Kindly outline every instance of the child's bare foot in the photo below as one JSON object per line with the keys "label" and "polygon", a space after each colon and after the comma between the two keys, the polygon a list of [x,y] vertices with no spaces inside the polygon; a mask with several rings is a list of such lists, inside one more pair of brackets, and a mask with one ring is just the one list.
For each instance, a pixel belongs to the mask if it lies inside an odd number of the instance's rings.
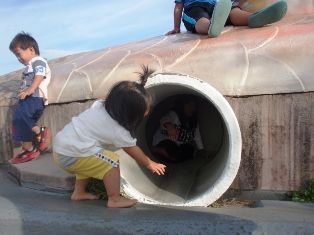
{"label": "child's bare foot", "polygon": [[93,194],[87,192],[81,193],[77,193],[74,191],[71,197],[71,200],[77,201],[84,200],[98,200],[99,198],[100,197]]}
{"label": "child's bare foot", "polygon": [[124,208],[131,207],[138,202],[134,199],[130,199],[119,196],[120,197],[109,197],[108,200],[107,207],[110,208]]}

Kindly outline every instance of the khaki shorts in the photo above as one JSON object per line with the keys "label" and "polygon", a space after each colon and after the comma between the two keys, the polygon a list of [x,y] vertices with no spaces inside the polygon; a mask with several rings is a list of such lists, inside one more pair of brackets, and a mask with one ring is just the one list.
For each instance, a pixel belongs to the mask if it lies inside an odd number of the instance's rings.
{"label": "khaki shorts", "polygon": [[[97,179],[103,180],[104,175],[110,170],[114,167],[119,167],[119,155],[110,151],[106,150],[102,153],[98,153],[94,155],[86,157],[81,157],[75,158],[67,156],[62,155],[55,152],[53,152],[53,157],[56,164],[61,168],[71,174],[76,174],[76,179],[96,178]],[[62,163],[67,162],[69,166],[65,166],[65,164],[59,164]]]}

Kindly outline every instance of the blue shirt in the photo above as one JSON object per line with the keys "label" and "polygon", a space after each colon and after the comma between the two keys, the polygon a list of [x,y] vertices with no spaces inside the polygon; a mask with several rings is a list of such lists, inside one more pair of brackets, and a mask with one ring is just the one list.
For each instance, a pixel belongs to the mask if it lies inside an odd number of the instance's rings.
{"label": "blue shirt", "polygon": [[208,3],[215,6],[216,4],[216,0],[175,0],[175,3],[184,3],[184,5],[185,7],[194,3],[198,3],[199,2],[204,3]]}

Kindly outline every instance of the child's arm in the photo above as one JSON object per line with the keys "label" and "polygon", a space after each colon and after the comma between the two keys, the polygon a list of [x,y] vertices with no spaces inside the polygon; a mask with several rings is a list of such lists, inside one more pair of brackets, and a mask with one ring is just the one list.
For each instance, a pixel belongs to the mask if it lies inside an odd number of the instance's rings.
{"label": "child's arm", "polygon": [[156,173],[159,175],[164,175],[165,169],[166,166],[162,164],[159,164],[149,159],[138,146],[134,146],[132,147],[124,147],[123,150],[135,160],[145,166],[154,173]]}
{"label": "child's arm", "polygon": [[180,33],[180,29],[182,13],[184,5],[183,3],[177,2],[175,3],[174,14],[174,29],[168,32],[166,35],[172,35],[170,34]]}
{"label": "child's arm", "polygon": [[170,140],[175,141],[177,140],[179,136],[179,132],[171,122],[165,122],[163,125],[163,127],[167,130],[168,134]]}
{"label": "child's arm", "polygon": [[18,96],[21,98],[19,99],[24,99],[25,97],[30,95],[34,93],[34,92],[38,87],[42,81],[43,81],[44,77],[43,75],[36,75],[34,78],[34,79],[31,85],[25,90],[19,93]]}
{"label": "child's arm", "polygon": [[179,121],[179,119],[177,115],[174,111],[170,110],[166,115],[161,118],[160,123],[167,132],[170,140],[175,141],[178,139],[179,135],[179,130],[175,127],[174,123],[178,123]]}

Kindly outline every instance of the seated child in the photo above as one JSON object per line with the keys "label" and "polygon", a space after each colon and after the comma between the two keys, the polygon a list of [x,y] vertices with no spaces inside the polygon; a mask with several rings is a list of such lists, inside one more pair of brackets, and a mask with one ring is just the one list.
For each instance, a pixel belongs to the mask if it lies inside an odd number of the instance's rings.
{"label": "seated child", "polygon": [[166,35],[180,33],[181,18],[187,30],[193,32],[191,33],[207,34],[211,37],[218,37],[226,24],[230,24],[236,26],[248,26],[252,28],[256,28],[279,21],[284,17],[287,11],[287,3],[284,1],[277,2],[257,12],[253,13],[247,12],[241,9],[236,3],[236,1],[232,4],[230,0],[175,0],[174,17],[174,29],[168,32]]}
{"label": "seated child", "polygon": [[197,153],[192,141],[194,141],[200,154],[205,157],[210,157],[209,153],[204,150],[202,141],[197,121],[197,100],[195,96],[186,94],[178,96],[174,108],[167,113],[160,121],[160,125],[153,137],[153,143],[151,149],[152,153],[163,161],[177,163],[182,162],[195,157]]}

